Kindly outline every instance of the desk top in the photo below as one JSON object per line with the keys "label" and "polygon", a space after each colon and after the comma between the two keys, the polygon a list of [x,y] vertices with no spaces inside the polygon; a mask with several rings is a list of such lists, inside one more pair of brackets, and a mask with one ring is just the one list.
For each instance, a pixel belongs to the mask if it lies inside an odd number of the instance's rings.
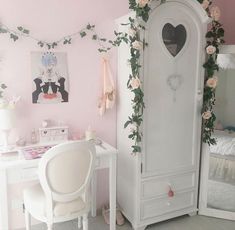
{"label": "desk top", "polygon": [[[32,147],[36,146],[35,147],[41,146],[48,145],[48,143],[37,143],[39,144],[31,145],[27,145],[23,147],[16,147],[13,149],[9,151],[1,152],[2,156],[0,156],[0,169],[13,168],[17,167],[21,167],[25,165],[27,165],[27,167],[32,167],[36,165],[37,165],[40,160],[40,158],[30,160],[26,160],[21,152],[22,149],[25,148]],[[96,147],[96,153],[97,157],[103,157],[107,156],[109,157],[113,155],[115,156],[117,153],[117,149],[110,145],[105,142],[102,141],[102,145],[95,145]]]}

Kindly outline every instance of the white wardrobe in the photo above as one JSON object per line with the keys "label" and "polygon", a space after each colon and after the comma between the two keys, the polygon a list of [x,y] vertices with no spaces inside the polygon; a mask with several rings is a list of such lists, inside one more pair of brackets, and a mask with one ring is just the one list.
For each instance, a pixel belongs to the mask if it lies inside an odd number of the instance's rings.
{"label": "white wardrobe", "polygon": [[[198,184],[201,132],[201,112],[204,75],[203,65],[205,58],[204,54],[205,36],[208,20],[207,14],[196,0],[168,0],[160,6],[159,1],[153,1],[151,14],[143,37],[148,44],[142,55],[142,80],[145,97],[145,109],[144,114],[142,152],[136,156],[131,155],[131,149],[132,141],[128,139],[129,129],[124,129],[124,123],[132,112],[131,103],[132,93],[126,88],[127,80],[131,70],[127,63],[130,56],[128,45],[122,44],[118,51],[118,98],[117,121],[117,146],[119,151],[118,160],[117,200],[122,209],[124,214],[135,230],[145,229],[147,225],[185,214],[197,214]],[[120,24],[127,22],[130,14],[117,20],[119,26],[119,30],[128,32],[128,28]]]}

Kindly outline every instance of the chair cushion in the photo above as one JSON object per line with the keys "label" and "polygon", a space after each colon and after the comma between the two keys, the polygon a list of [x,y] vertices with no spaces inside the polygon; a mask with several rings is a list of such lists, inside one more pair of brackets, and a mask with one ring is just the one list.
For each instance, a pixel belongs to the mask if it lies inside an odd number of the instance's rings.
{"label": "chair cushion", "polygon": [[[24,190],[24,203],[25,207],[32,215],[32,216],[44,218],[46,217],[46,198],[40,184],[37,184]],[[79,198],[73,201],[64,203],[60,202],[54,202],[53,216],[57,217],[62,216],[66,216],[73,213],[79,212],[86,208],[86,206],[83,200],[79,197]]]}

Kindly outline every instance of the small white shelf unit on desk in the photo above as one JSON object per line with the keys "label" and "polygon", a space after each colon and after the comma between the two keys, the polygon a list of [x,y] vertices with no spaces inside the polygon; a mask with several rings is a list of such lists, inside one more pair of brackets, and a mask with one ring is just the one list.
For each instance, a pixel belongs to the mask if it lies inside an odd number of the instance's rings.
{"label": "small white shelf unit on desk", "polygon": [[[0,181],[1,185],[0,192],[0,230],[10,230],[10,225],[9,221],[10,217],[10,213],[8,201],[8,185],[38,180],[38,176],[37,171],[40,158],[32,160],[25,160],[21,154],[21,148],[15,148],[10,151],[1,152],[3,156],[0,156]],[[91,186],[92,194],[92,206],[91,215],[96,217],[96,170],[100,169],[109,168],[109,192],[110,214],[110,230],[116,230],[116,167],[117,149],[106,143],[102,141],[102,145],[96,145],[96,169],[93,177]],[[48,143],[44,143],[42,144],[32,145],[36,147],[43,145],[48,145]],[[33,147],[32,146],[23,146],[26,147]],[[12,156],[6,156],[7,154]]]}

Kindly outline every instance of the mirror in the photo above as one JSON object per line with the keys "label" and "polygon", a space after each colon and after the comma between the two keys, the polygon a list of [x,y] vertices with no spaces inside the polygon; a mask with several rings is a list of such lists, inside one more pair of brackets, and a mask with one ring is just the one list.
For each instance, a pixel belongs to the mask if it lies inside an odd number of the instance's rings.
{"label": "mirror", "polygon": [[219,83],[217,87],[216,96],[216,101],[215,112],[217,117],[217,121],[216,130],[213,136],[217,139],[217,144],[210,147],[209,171],[208,182],[207,207],[212,208],[228,211],[235,212],[235,69],[220,69],[219,76]]}
{"label": "mirror", "polygon": [[172,24],[168,23],[166,24],[165,24],[162,31],[162,35],[163,41],[167,49],[174,58],[180,51],[181,51],[185,44],[187,35],[186,34],[186,30],[184,26],[182,24],[178,25],[175,28]]}
{"label": "mirror", "polygon": [[[218,59],[217,61],[220,67],[220,71],[218,73],[218,83],[216,91],[216,98],[215,113],[217,117],[214,135],[217,141],[216,145],[210,146],[203,150],[202,155],[202,165],[200,207],[200,211],[202,214],[226,219],[235,220],[235,54],[227,53],[226,52],[218,55]],[[228,46],[224,46],[225,50],[229,50]],[[233,45],[231,48],[235,49]]]}

